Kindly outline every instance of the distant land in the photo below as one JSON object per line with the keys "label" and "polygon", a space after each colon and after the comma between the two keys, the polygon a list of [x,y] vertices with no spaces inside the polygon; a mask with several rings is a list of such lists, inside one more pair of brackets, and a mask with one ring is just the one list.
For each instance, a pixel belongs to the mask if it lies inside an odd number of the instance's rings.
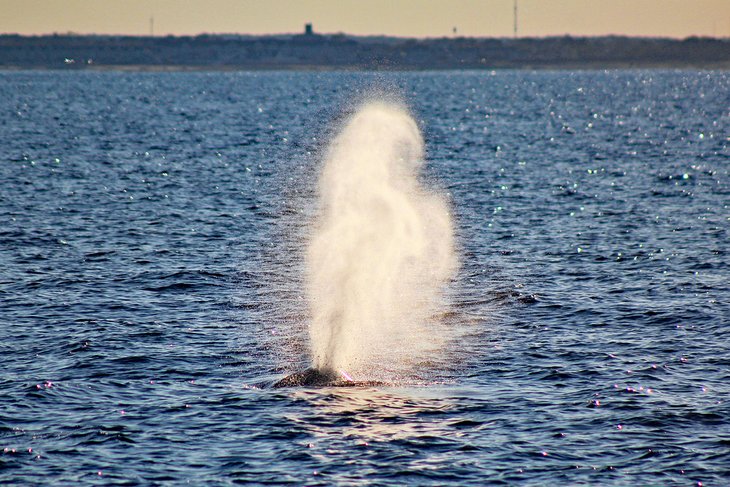
{"label": "distant land", "polygon": [[675,39],[610,36],[606,37],[472,38],[461,37],[421,39],[388,37],[359,37],[342,34],[324,35],[312,33],[310,26],[304,34],[260,36],[234,35],[212,35],[155,37],[59,34],[40,36],[0,35],[0,69],[58,69],[197,70],[322,69],[363,70],[534,69],[687,68],[730,69],[730,39],[692,37],[681,40]]}

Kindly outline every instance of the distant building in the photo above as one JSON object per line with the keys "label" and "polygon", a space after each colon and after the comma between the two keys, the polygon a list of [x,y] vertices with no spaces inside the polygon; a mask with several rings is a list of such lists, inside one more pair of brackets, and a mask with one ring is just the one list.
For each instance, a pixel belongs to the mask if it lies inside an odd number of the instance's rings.
{"label": "distant building", "polygon": [[311,23],[306,23],[305,26],[304,35],[313,35],[313,28]]}

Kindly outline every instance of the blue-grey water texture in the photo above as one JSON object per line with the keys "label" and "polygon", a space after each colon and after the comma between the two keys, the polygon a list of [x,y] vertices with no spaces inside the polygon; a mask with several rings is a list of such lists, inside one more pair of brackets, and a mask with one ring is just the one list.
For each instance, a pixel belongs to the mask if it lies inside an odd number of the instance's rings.
{"label": "blue-grey water texture", "polygon": [[[0,81],[0,485],[292,484],[297,485],[595,485],[730,486],[730,74],[721,71],[513,72],[412,73],[169,73],[3,72]],[[451,301],[432,333],[461,337],[415,369],[418,375],[383,387],[273,389],[273,381],[307,366],[307,306],[302,264],[308,228],[316,211],[315,184],[321,153],[340,120],[373,88],[401,93],[422,129],[427,149],[426,182],[450,194],[461,266],[448,291]]]}

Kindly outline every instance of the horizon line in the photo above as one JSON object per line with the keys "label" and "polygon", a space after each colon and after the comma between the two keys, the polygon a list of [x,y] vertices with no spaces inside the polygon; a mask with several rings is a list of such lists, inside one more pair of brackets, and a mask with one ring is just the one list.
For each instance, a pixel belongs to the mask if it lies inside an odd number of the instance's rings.
{"label": "horizon line", "polygon": [[528,35],[515,37],[510,35],[492,36],[445,35],[437,36],[405,36],[386,34],[351,34],[344,32],[315,32],[308,34],[301,32],[255,33],[211,32],[202,32],[195,34],[133,34],[111,33],[86,33],[70,31],[64,32],[36,33],[31,34],[15,32],[0,32],[0,36],[37,37],[105,37],[150,38],[167,38],[200,37],[204,36],[215,37],[257,37],[261,38],[270,37],[296,36],[305,37],[329,37],[342,36],[356,38],[382,38],[407,40],[480,39],[517,40],[533,40],[563,38],[588,39],[611,38],[673,40],[682,41],[692,39],[719,40],[730,40],[730,36],[696,35],[683,36],[641,35],[617,34],[577,35],[568,33],[537,36]]}

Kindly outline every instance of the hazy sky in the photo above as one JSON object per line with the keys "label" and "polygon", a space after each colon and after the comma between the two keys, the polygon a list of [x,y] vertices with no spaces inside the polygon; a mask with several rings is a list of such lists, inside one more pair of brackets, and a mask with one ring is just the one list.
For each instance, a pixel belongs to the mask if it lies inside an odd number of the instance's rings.
{"label": "hazy sky", "polygon": [[[382,34],[399,36],[436,37],[451,35],[454,27],[464,36],[511,36],[513,27],[513,0],[0,0],[0,33],[40,34],[59,32],[146,35],[150,33],[150,18],[154,16],[154,34],[245,33],[257,34],[300,32],[307,21],[313,23],[315,31],[323,33]],[[730,0],[519,0],[519,34],[527,36],[624,34],[629,35],[683,37],[693,35],[730,37]]]}

